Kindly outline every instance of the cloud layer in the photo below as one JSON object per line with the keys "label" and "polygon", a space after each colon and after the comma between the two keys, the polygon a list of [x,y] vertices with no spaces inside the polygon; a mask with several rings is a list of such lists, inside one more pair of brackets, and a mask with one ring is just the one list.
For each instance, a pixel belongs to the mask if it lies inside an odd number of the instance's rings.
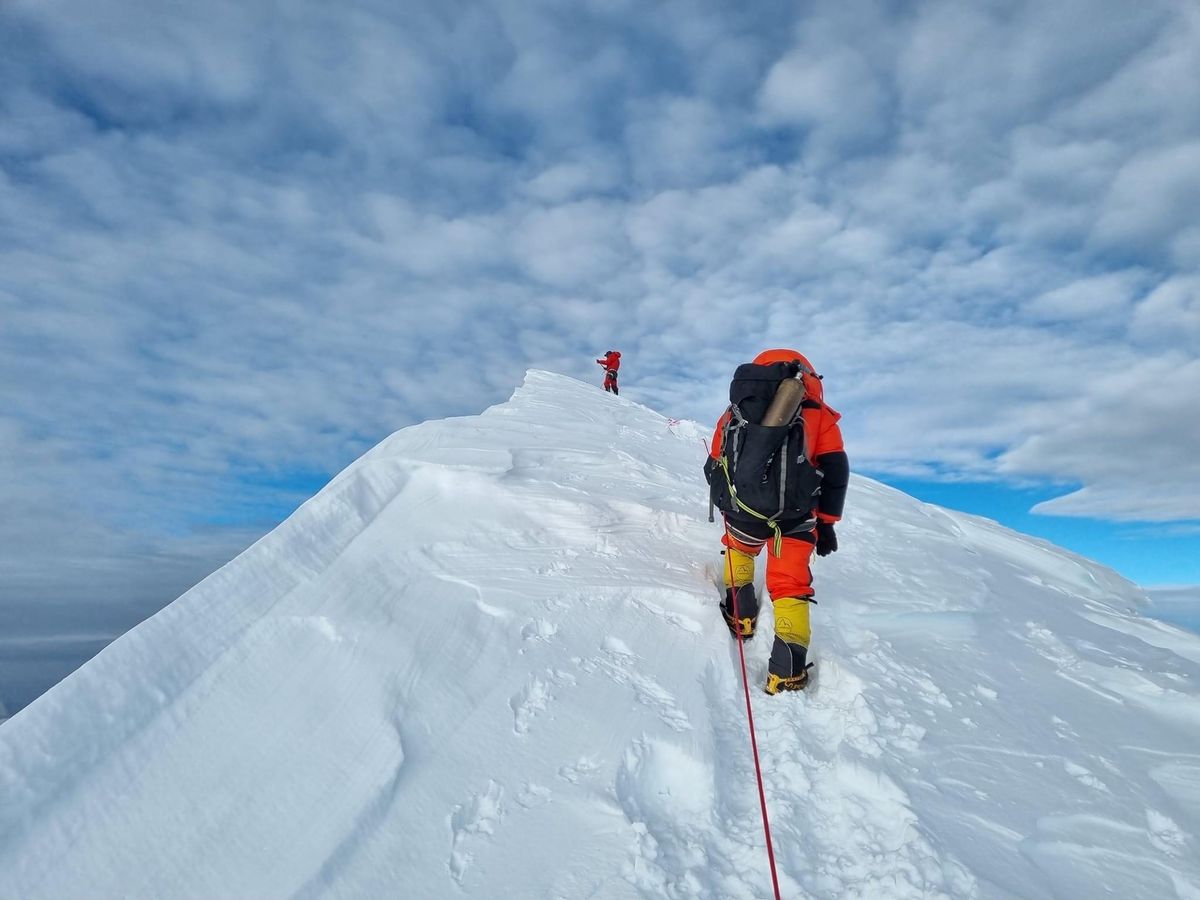
{"label": "cloud layer", "polygon": [[529,365],[595,378],[594,354],[621,347],[627,393],[676,416],[715,418],[731,367],[767,345],[800,346],[826,374],[829,399],[842,410],[855,466],[883,474],[1051,481],[1065,486],[1044,512],[1150,522],[1200,518],[1200,218],[1200,13],[1191,2],[958,4],[633,2],[259,3],[153,4],[111,0],[17,0],[0,7],[0,438],[6,571],[44,573],[59,559],[78,560],[86,587],[88,560],[152,558],[145,571],[180,572],[168,559],[228,554],[305,494],[305,474],[335,471],[384,434],[421,418],[473,412],[506,396]]}

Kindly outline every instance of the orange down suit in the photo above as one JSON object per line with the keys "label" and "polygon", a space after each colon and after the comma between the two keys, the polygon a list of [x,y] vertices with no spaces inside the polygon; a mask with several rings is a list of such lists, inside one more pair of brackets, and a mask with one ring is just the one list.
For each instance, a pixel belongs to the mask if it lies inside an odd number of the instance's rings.
{"label": "orange down suit", "polygon": [[[812,599],[813,593],[810,559],[815,547],[814,527],[817,521],[836,522],[841,518],[848,481],[849,469],[839,424],[840,414],[824,403],[822,384],[805,357],[792,349],[763,351],[753,362],[760,365],[799,360],[806,371],[801,375],[806,391],[806,397],[801,407],[805,433],[809,442],[809,457],[825,476],[817,507],[810,515],[778,522],[783,535],[778,556],[768,553],[765,583],[771,599],[792,598]],[[726,517],[727,528],[721,543],[756,558],[773,533],[758,519],[731,514]],[[715,461],[721,456],[724,428],[732,413],[728,409],[717,422],[709,457]]]}

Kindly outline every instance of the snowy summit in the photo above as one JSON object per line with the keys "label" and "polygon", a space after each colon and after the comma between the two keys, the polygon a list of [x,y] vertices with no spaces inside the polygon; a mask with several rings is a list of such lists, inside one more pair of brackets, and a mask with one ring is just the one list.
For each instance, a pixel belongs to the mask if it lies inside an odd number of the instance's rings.
{"label": "snowy summit", "polygon": [[[474,417],[429,422],[397,432],[351,466],[271,533],[0,727],[0,898],[68,897],[747,898],[772,896],[735,644],[717,612],[720,526],[708,524],[701,467],[708,428],[681,423],[572,379],[533,370],[511,400]],[[851,483],[839,554],[815,562],[814,683],[803,694],[762,694],[771,621],[746,649],[781,895],[787,898],[1200,898],[1200,637],[1140,616],[1141,591],[1106,568],[976,517],[945,511],[858,476]]]}

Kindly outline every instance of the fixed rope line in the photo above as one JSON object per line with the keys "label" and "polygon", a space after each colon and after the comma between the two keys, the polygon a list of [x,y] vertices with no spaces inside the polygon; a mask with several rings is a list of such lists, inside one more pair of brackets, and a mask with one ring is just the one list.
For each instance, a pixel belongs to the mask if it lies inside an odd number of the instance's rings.
{"label": "fixed rope line", "polygon": [[768,814],[749,691],[743,639],[741,631],[741,620],[737,599],[738,592],[734,584],[733,569],[728,522],[725,517],[726,550],[725,554],[728,573],[727,583],[730,587],[733,600],[733,614],[737,635],[742,677],[750,736],[768,856],[775,900],[781,900],[781,897],[770,830]]}

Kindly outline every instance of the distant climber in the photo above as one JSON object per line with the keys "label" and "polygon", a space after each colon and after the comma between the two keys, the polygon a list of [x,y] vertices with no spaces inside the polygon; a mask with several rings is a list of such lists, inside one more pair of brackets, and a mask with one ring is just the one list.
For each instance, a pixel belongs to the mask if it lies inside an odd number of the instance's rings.
{"label": "distant climber", "polygon": [[606,354],[604,358],[595,360],[597,363],[605,368],[605,379],[603,385],[606,392],[611,391],[615,395],[619,395],[619,391],[617,382],[618,372],[620,365],[621,353],[615,350],[609,350]]}
{"label": "distant climber", "polygon": [[808,681],[807,653],[811,636],[809,603],[815,603],[810,566],[811,553],[826,556],[839,548],[834,525],[842,516],[850,468],[838,422],[841,415],[824,403],[821,378],[802,354],[788,348],[762,351],[751,363],[738,366],[730,386],[730,405],[718,421],[704,469],[712,503],[724,513],[725,595],[720,608],[733,636],[748,639],[753,636],[760,606],[753,584],[755,560],[764,545],[770,544],[765,583],[775,611],[775,633],[765,689],[768,694],[803,689]]}

